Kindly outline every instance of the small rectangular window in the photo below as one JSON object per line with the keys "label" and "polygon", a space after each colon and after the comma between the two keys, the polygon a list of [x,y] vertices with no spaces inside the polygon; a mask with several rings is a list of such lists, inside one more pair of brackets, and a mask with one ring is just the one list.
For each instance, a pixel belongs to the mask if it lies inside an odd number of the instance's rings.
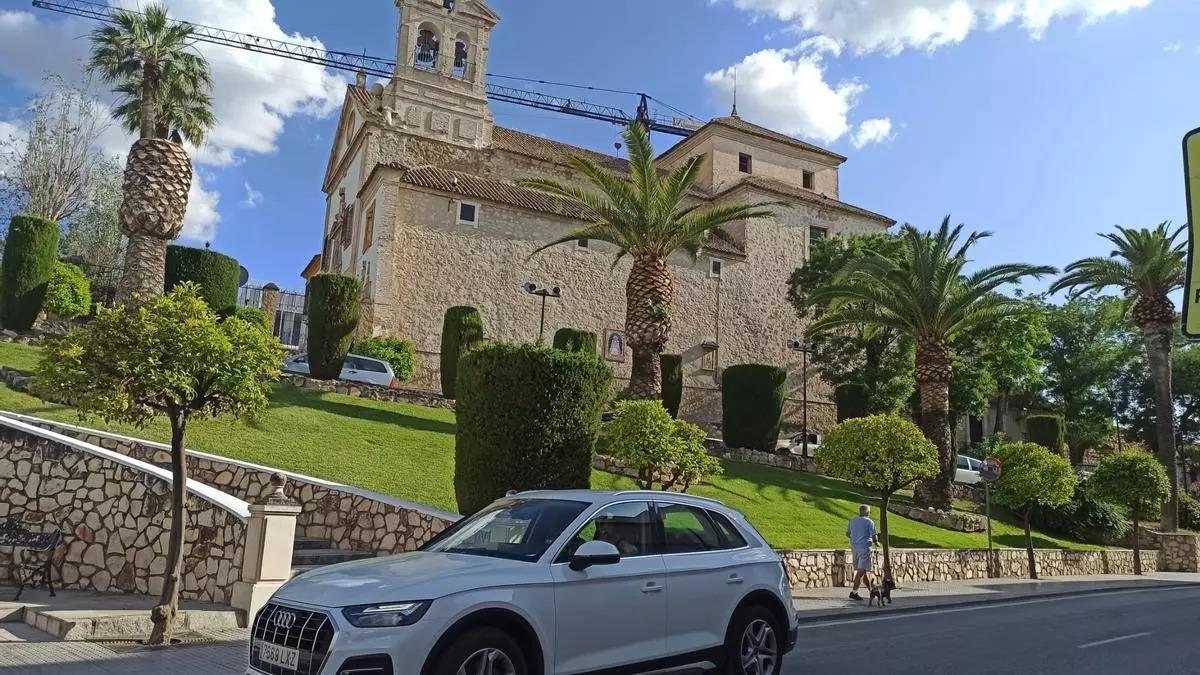
{"label": "small rectangular window", "polygon": [[811,171],[803,171],[802,176],[802,184],[803,188],[811,190],[815,188],[815,174]]}
{"label": "small rectangular window", "polygon": [[750,174],[753,172],[753,160],[751,155],[744,153],[739,153],[739,171],[743,173]]}
{"label": "small rectangular window", "polygon": [[814,226],[810,226],[809,233],[810,246],[815,244],[828,236],[828,229],[823,227]]}
{"label": "small rectangular window", "polygon": [[459,202],[458,223],[475,225],[478,221],[478,206],[474,204],[466,202]]}
{"label": "small rectangular window", "polygon": [[717,278],[721,278],[723,266],[723,261],[718,259],[710,259],[710,277]]}
{"label": "small rectangular window", "polygon": [[364,253],[373,245],[375,217],[375,205],[373,202],[369,207],[366,216],[362,246],[362,252]]}
{"label": "small rectangular window", "polygon": [[577,242],[577,248],[582,249],[590,249],[590,240],[586,239],[578,239]]}
{"label": "small rectangular window", "polygon": [[701,370],[707,372],[715,372],[717,369],[718,357],[718,351],[714,349],[712,350],[707,350],[703,353],[701,361]]}

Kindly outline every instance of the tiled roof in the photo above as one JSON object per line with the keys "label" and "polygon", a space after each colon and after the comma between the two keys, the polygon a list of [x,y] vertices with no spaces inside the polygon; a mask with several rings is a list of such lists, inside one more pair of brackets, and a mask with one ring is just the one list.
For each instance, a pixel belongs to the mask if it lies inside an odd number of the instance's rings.
{"label": "tiled roof", "polygon": [[351,97],[370,111],[372,108],[372,98],[370,93],[366,88],[358,86],[354,84],[349,84],[348,89]]}
{"label": "tiled roof", "polygon": [[628,173],[628,162],[624,159],[568,144],[550,140],[542,137],[503,127],[496,126],[493,131],[492,148],[512,152],[555,163],[564,164],[570,155],[580,155],[588,158],[609,169],[623,173]]}
{"label": "tiled roof", "polygon": [[824,155],[840,162],[848,160],[845,156],[765,127],[748,122],[739,117],[729,116],[712,119],[694,133],[692,137],[684,138],[666,151],[660,154],[660,158],[670,154],[675,150],[688,144],[691,138],[701,133],[710,126],[720,126],[740,131],[772,141]]}
{"label": "tiled roof", "polygon": [[[401,171],[400,178],[402,182],[415,186],[460,195],[470,198],[507,205],[582,221],[591,221],[595,217],[589,211],[575,204],[535,190],[492,179],[433,166],[406,168],[399,165],[390,166]],[[713,231],[705,248],[715,253],[744,258],[747,253],[725,231]]]}
{"label": "tiled roof", "polygon": [[897,224],[895,220],[874,212],[834,199],[822,195],[778,180],[753,175],[744,177],[742,181],[724,190],[717,198],[734,191],[746,187],[752,187],[783,196],[795,198],[805,202],[863,217],[883,223],[889,226]]}

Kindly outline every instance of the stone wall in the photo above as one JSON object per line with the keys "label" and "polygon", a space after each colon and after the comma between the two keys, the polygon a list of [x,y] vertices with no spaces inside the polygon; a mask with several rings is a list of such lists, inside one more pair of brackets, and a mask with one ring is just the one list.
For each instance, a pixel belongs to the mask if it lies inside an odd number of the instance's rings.
{"label": "stone wall", "polygon": [[[1185,533],[1165,533],[1141,527],[1141,545],[1147,549],[1155,549],[1158,553],[1158,571],[1200,573],[1200,535]],[[1147,563],[1147,569],[1153,569]]]}
{"label": "stone wall", "polygon": [[964,532],[984,532],[987,528],[987,518],[981,515],[959,511],[944,511],[933,509],[929,509],[894,503],[889,505],[889,511],[898,515],[943,529]]}
{"label": "stone wall", "polygon": [[[210,454],[188,450],[189,475],[199,481],[247,502],[255,502],[267,488],[273,473],[282,473],[286,477],[285,495],[303,507],[296,520],[296,535],[327,540],[334,549],[391,554],[414,550],[460,517],[456,515],[353,487]],[[167,465],[169,461],[169,446],[119,435],[4,412],[9,417],[97,445],[123,455],[156,465]]]}
{"label": "stone wall", "polygon": [[433,408],[454,409],[454,400],[423,390],[395,388],[338,380],[321,380],[297,374],[284,374],[280,380],[301,388],[353,396],[373,400],[401,403]]}
{"label": "stone wall", "polygon": [[[971,580],[988,578],[987,549],[902,549],[892,548],[891,552],[894,577],[898,583]],[[1072,551],[1051,549],[1035,550],[1036,563],[1040,577],[1133,573],[1133,552],[1129,550]],[[793,588],[813,588],[848,585],[854,574],[850,550],[779,551],[785,562]],[[1005,549],[995,550],[995,559],[1000,577],[1028,578],[1027,554],[1024,549]],[[1152,570],[1156,560],[1156,551],[1143,552],[1143,565]],[[882,575],[882,551],[877,551],[874,562],[876,575]]]}
{"label": "stone wall", "polygon": [[[168,543],[171,481],[169,472],[94,446],[9,419],[0,419],[0,517],[21,520],[33,531],[62,530],[65,539],[55,553],[55,584],[70,589],[125,592],[158,595],[161,591]],[[189,484],[188,522],[184,551],[183,597],[229,604],[233,583],[241,577],[249,505],[201,485]],[[12,583],[9,566],[14,551],[6,547],[0,551],[0,583]]]}

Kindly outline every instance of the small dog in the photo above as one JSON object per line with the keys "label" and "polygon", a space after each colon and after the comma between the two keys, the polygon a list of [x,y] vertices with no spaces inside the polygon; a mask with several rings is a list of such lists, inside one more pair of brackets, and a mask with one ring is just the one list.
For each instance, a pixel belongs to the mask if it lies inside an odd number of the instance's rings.
{"label": "small dog", "polygon": [[876,601],[881,609],[886,601],[887,606],[892,604],[891,592],[897,588],[894,580],[890,574],[885,576],[880,585],[873,585],[870,590],[869,606],[875,605]]}

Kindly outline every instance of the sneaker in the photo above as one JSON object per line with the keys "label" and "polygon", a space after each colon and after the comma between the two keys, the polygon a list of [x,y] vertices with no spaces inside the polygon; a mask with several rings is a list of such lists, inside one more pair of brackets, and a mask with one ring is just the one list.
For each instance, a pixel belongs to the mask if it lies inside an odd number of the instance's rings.
{"label": "sneaker", "polygon": [[856,592],[851,592],[849,595],[849,599],[858,601],[862,601],[864,599]]}

